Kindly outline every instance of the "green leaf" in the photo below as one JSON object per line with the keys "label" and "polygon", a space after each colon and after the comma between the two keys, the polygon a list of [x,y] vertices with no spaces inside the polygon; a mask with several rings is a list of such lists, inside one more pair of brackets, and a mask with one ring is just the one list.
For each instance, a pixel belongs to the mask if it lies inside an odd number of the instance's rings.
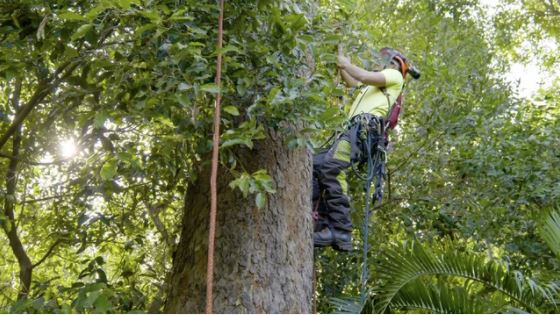
{"label": "green leaf", "polygon": [[180,91],[184,91],[192,87],[188,84],[184,82],[182,82],[178,85],[177,90]]}
{"label": "green leaf", "polygon": [[164,125],[171,128],[175,128],[175,126],[173,122],[167,117],[163,116],[159,116],[157,120],[163,124]]}
{"label": "green leaf", "polygon": [[238,107],[232,106],[226,106],[223,108],[224,112],[228,113],[234,116],[238,116],[240,114],[237,108]]}
{"label": "green leaf", "polygon": [[72,40],[76,40],[82,38],[88,32],[92,29],[94,25],[92,24],[84,24],[77,29],[71,37]]}
{"label": "green leaf", "polygon": [[112,309],[112,305],[109,299],[107,292],[104,291],[95,301],[93,305],[95,308],[95,312],[98,313],[106,313],[110,310]]}
{"label": "green leaf", "polygon": [[96,282],[98,283],[91,283],[87,284],[85,288],[84,287],[84,292],[90,292],[99,291],[104,289],[108,286],[104,283]]}
{"label": "green leaf", "polygon": [[101,178],[105,180],[109,180],[113,178],[116,175],[117,171],[117,160],[115,159],[110,159],[104,163],[101,169],[100,174]]}
{"label": "green leaf", "polygon": [[257,206],[257,208],[261,209],[264,208],[265,204],[266,204],[267,198],[266,194],[260,192],[258,193],[257,193],[255,197],[255,201]]}
{"label": "green leaf", "polygon": [[269,193],[274,193],[276,192],[274,188],[272,187],[273,185],[273,180],[271,176],[267,174],[266,170],[260,170],[252,174],[254,179],[258,184],[260,188]]}
{"label": "green leaf", "polygon": [[58,15],[59,18],[70,21],[83,21],[87,19],[83,16],[75,12],[70,11],[66,11],[59,14]]}
{"label": "green leaf", "polygon": [[224,148],[230,147],[236,145],[244,145],[251,149],[253,148],[253,142],[249,139],[236,138],[234,139],[227,140],[222,143],[220,147],[223,149]]}
{"label": "green leaf", "polygon": [[305,26],[306,26],[308,22],[304,14],[294,14],[290,15],[285,18],[290,24],[290,28],[292,32],[296,32],[300,30]]}
{"label": "green leaf", "polygon": [[85,284],[82,282],[76,282],[72,283],[71,287],[74,288],[80,288],[84,286]]}
{"label": "green leaf", "polygon": [[101,256],[99,256],[95,258],[95,262],[99,265],[103,265],[105,262],[103,257]]}
{"label": "green leaf", "polygon": [[107,116],[105,112],[101,111],[100,111],[95,114],[94,123],[94,127],[99,129],[103,127],[106,120],[107,120]]}
{"label": "green leaf", "polygon": [[213,93],[211,94],[216,94],[220,92],[220,88],[214,83],[207,83],[209,84],[205,84],[200,87],[200,90],[206,92]]}
{"label": "green leaf", "polygon": [[182,9],[178,10],[173,14],[169,17],[169,20],[174,21],[190,21],[194,20],[194,18],[193,16],[185,15],[186,9]]}
{"label": "green leaf", "polygon": [[273,105],[276,98],[280,91],[280,88],[278,87],[273,87],[270,91],[267,97],[267,101]]}
{"label": "green leaf", "polygon": [[116,0],[116,5],[123,9],[128,9],[130,8],[132,4],[137,4],[140,2],[137,0]]}
{"label": "green leaf", "polygon": [[107,283],[108,281],[106,274],[104,270],[100,268],[99,268],[95,270],[97,271],[96,272],[98,276],[98,277],[97,281],[101,283]]}
{"label": "green leaf", "polygon": [[246,198],[249,192],[250,186],[250,181],[251,179],[249,174],[245,172],[244,172],[237,178],[231,182],[230,181],[229,187],[233,189],[238,188],[242,193],[245,198]]}
{"label": "green leaf", "polygon": [[157,10],[152,10],[148,11],[142,11],[142,15],[150,20],[150,22],[156,25],[157,25],[161,22],[161,18]]}
{"label": "green leaf", "polygon": [[80,306],[84,308],[92,308],[94,303],[100,295],[101,293],[101,291],[97,290],[95,291],[93,291],[87,294],[87,298],[84,300],[83,301]]}
{"label": "green leaf", "polygon": [[226,54],[229,52],[234,52],[238,54],[242,54],[243,52],[237,47],[233,45],[229,44],[227,45],[226,45],[221,49],[221,53],[225,55]]}
{"label": "green leaf", "polygon": [[92,21],[102,12],[107,9],[107,6],[104,4],[99,4],[93,8],[84,15],[84,16],[88,21]]}
{"label": "green leaf", "polygon": [[185,107],[189,107],[193,104],[192,103],[190,99],[187,95],[181,94],[176,94],[175,98],[179,103],[180,104]]}

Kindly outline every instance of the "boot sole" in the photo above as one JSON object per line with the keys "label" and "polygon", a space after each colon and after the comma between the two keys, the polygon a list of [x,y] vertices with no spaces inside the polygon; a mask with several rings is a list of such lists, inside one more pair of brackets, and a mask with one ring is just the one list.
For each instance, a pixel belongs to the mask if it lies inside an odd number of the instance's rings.
{"label": "boot sole", "polygon": [[314,241],[314,247],[325,247],[330,246],[332,245],[332,241]]}
{"label": "boot sole", "polygon": [[335,242],[332,247],[336,250],[342,252],[349,252],[353,251],[353,249],[352,242]]}

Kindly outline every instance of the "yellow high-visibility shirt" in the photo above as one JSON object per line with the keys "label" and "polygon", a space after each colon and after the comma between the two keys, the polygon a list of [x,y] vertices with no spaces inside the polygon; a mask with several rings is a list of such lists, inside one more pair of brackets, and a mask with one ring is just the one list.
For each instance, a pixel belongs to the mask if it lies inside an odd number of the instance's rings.
{"label": "yellow high-visibility shirt", "polygon": [[367,85],[362,88],[359,94],[353,103],[348,113],[349,119],[356,115],[364,113],[369,113],[381,117],[385,117],[393,104],[401,92],[403,86],[404,80],[400,72],[394,69],[385,69],[380,72],[385,76],[386,87],[385,88],[389,96],[389,102],[386,96],[381,89],[375,86]]}

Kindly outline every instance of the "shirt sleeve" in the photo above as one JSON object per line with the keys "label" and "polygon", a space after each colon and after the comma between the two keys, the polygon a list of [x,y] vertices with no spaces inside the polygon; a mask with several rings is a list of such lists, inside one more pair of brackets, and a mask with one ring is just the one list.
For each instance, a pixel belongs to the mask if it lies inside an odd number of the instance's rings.
{"label": "shirt sleeve", "polygon": [[396,86],[400,87],[403,83],[403,78],[400,72],[394,69],[385,69],[381,71],[384,74],[386,83],[386,87],[391,87]]}

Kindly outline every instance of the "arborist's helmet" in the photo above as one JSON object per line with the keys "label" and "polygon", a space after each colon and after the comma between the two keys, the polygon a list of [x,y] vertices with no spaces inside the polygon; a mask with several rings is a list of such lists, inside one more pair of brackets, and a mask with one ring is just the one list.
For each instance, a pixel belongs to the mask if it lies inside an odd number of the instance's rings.
{"label": "arborist's helmet", "polygon": [[383,47],[380,51],[381,56],[389,62],[397,62],[403,76],[403,78],[406,78],[406,74],[409,72],[414,79],[418,79],[421,75],[419,70],[414,66],[412,64],[403,54],[398,51],[388,47]]}

